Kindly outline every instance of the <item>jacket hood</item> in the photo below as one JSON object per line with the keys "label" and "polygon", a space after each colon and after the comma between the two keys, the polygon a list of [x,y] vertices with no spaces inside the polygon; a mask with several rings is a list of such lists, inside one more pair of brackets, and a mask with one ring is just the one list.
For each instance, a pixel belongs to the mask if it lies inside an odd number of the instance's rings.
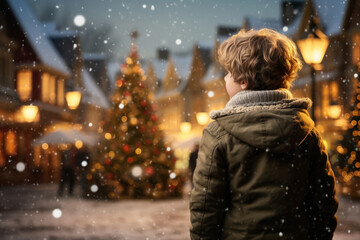
{"label": "jacket hood", "polygon": [[228,106],[222,110],[214,111],[210,113],[211,118],[215,119],[223,129],[240,140],[251,146],[273,152],[282,152],[287,151],[301,144],[314,127],[314,123],[310,117],[307,110],[311,105],[311,100],[307,98],[302,98],[298,99],[286,99],[279,101],[263,104]]}

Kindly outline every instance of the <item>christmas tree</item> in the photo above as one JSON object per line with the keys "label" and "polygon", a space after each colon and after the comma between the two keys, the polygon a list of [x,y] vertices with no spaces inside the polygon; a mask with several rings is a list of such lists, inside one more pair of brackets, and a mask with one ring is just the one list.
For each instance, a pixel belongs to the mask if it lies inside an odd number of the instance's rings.
{"label": "christmas tree", "polygon": [[96,160],[95,160],[87,177],[88,181],[88,188],[87,195],[91,197],[116,199],[127,198],[162,198],[181,195],[184,179],[174,168],[175,158],[172,149],[165,145],[163,133],[159,129],[158,122],[158,118],[155,112],[155,106],[153,102],[153,97],[146,85],[146,78],[139,62],[137,47],[135,43],[136,35],[136,31],[132,35],[132,45],[130,53],[125,62],[121,67],[121,72],[116,82],[116,89],[112,97],[112,107],[102,129],[103,136]]}
{"label": "christmas tree", "polygon": [[[350,113],[346,113],[345,116],[348,120],[349,118],[348,128],[345,133],[342,140],[337,147],[337,154],[336,171],[340,174],[342,182],[343,182],[347,185],[354,185],[354,187],[358,188],[357,184],[360,183],[360,156],[359,152],[360,144],[360,83],[358,78],[358,74],[356,74],[356,81],[354,85],[354,95],[351,100],[351,106]],[[350,191],[346,193],[353,195]]]}

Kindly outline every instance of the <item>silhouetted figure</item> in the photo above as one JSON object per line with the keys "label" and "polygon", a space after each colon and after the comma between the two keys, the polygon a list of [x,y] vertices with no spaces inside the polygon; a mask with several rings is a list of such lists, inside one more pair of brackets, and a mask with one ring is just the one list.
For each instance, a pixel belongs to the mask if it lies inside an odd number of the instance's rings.
{"label": "silhouetted figure", "polygon": [[76,178],[75,174],[76,164],[76,150],[73,146],[61,152],[61,177],[59,185],[58,193],[59,197],[63,195],[64,187],[67,182],[68,185],[68,195],[72,197]]}
{"label": "silhouetted figure", "polygon": [[81,184],[81,186],[83,193],[86,189],[86,178],[88,167],[90,164],[90,159],[91,161],[90,154],[90,153],[87,147],[83,146],[78,152],[76,156],[77,161],[77,165],[78,165],[80,169],[81,179],[80,178]]}
{"label": "silhouetted figure", "polygon": [[199,145],[200,144],[196,144],[193,149],[194,150],[190,153],[189,160],[189,170],[190,178],[192,186],[193,186],[193,176],[196,166],[196,162],[198,157]]}

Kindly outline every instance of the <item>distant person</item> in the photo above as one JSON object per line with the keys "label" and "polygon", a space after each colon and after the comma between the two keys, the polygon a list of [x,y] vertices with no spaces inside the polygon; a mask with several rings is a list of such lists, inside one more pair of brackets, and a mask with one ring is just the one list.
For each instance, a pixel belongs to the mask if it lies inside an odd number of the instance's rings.
{"label": "distant person", "polygon": [[196,167],[196,163],[198,156],[199,146],[198,142],[197,144],[195,144],[193,149],[189,156],[189,170],[190,180],[193,187],[193,175]]}
{"label": "distant person", "polygon": [[59,185],[58,193],[59,197],[63,195],[64,189],[66,182],[68,185],[68,195],[71,196],[73,195],[74,187],[76,179],[75,170],[76,172],[76,150],[74,146],[71,146],[71,147],[61,152],[61,177]]}
{"label": "distant person", "polygon": [[81,186],[83,193],[86,191],[86,179],[87,171],[89,167],[91,159],[90,156],[90,152],[86,146],[83,146],[77,153],[76,157],[77,161],[77,165],[79,166],[80,172],[80,178]]}
{"label": "distant person", "polygon": [[240,32],[222,43],[218,51],[219,62],[227,72],[225,79],[226,90],[230,98],[224,109],[210,113],[213,122],[204,130],[194,175],[194,186],[190,199],[191,219],[191,239],[219,239],[223,240],[248,239],[288,239],[303,240],[308,239],[331,240],[337,224],[336,212],[339,205],[335,193],[335,181],[324,143],[307,110],[311,107],[311,100],[307,98],[294,98],[289,90],[290,84],[295,78],[301,64],[295,44],[284,35],[269,29],[262,29],[257,31]]}

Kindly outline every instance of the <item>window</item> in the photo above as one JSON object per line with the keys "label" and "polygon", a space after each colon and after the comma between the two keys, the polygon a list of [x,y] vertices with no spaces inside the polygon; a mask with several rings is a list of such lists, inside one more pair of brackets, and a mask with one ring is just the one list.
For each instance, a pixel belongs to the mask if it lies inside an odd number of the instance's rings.
{"label": "window", "polygon": [[360,33],[358,33],[353,36],[353,51],[352,49],[353,55],[352,53],[353,57],[353,63],[356,64],[360,61]]}
{"label": "window", "polygon": [[50,75],[47,73],[43,73],[41,79],[41,98],[43,102],[48,103],[49,101],[49,90]]}
{"label": "window", "polygon": [[8,130],[5,137],[5,149],[6,155],[12,156],[17,155],[17,135],[15,131],[11,130]]}
{"label": "window", "polygon": [[4,146],[4,141],[3,134],[4,136],[3,132],[0,132],[0,167],[4,167],[6,163],[6,159],[5,158],[3,146]]}
{"label": "window", "polygon": [[50,76],[49,85],[49,90],[48,88],[49,94],[49,103],[52,104],[56,104],[56,80],[54,76]]}
{"label": "window", "polygon": [[19,71],[17,74],[17,91],[21,100],[22,101],[26,101],[31,100],[32,94],[32,72],[29,70],[25,70],[23,71]]}
{"label": "window", "polygon": [[64,106],[64,102],[65,96],[64,97],[65,84],[63,79],[61,79],[57,81],[57,102],[59,106]]}

